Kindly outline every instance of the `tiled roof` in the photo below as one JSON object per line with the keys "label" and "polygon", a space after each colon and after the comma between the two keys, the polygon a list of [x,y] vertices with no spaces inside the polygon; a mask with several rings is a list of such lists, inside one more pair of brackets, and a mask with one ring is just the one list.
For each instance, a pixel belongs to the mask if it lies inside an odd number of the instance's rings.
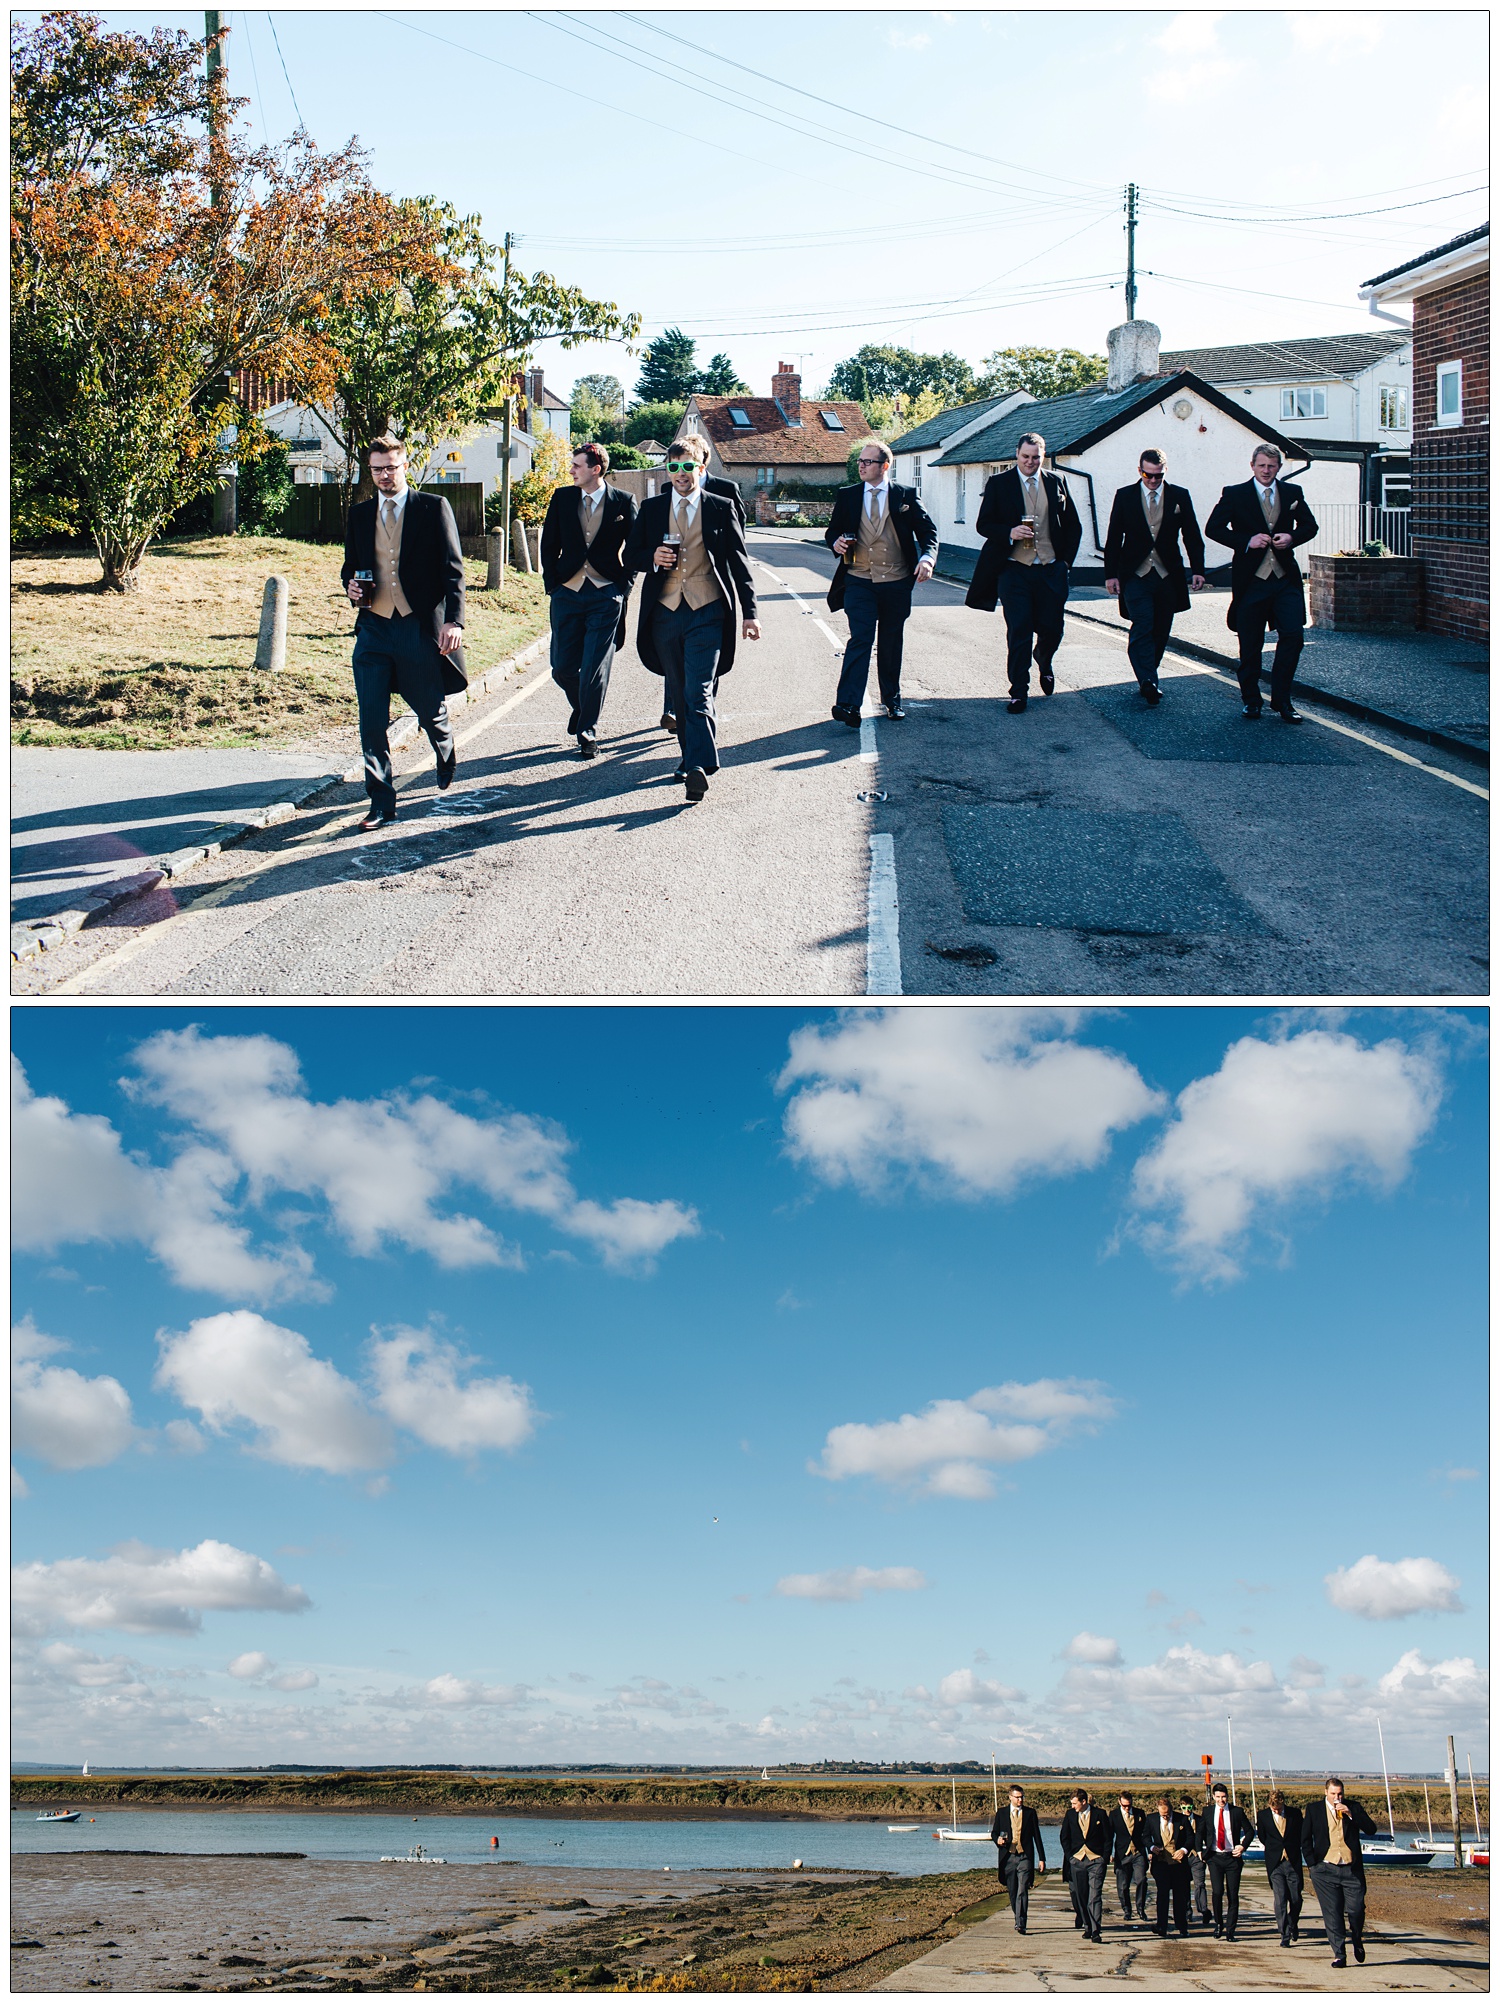
{"label": "tiled roof", "polygon": [[1159,359],[1163,371],[1187,369],[1211,382],[1238,382],[1320,376],[1340,377],[1357,373],[1412,341],[1410,333],[1395,328],[1337,336],[1303,338],[1163,353]]}
{"label": "tiled roof", "polygon": [[1044,438],[1048,457],[1073,453],[1123,424],[1138,410],[1152,407],[1180,389],[1204,398],[1255,435],[1290,451],[1293,442],[1264,421],[1237,407],[1216,388],[1193,371],[1176,370],[1129,385],[1125,390],[1110,392],[1102,383],[1059,398],[1036,401],[1013,409],[956,443],[934,463],[941,466],[994,463],[1013,459],[1021,434],[1034,431]]}
{"label": "tiled roof", "polygon": [[538,408],[551,411],[566,411],[570,409],[570,405],[544,386],[539,396],[530,399]]}
{"label": "tiled roof", "polygon": [[986,410],[1005,400],[1007,392],[999,396],[982,399],[946,409],[893,441],[892,450],[897,453],[922,450],[940,443],[965,424],[978,418]]}
{"label": "tiled roof", "polygon": [[1486,223],[1456,237],[1444,244],[1406,261],[1365,281],[1366,287],[1379,284],[1447,255],[1454,251],[1478,242],[1489,235],[1489,225]]}
{"label": "tiled roof", "polygon": [[[858,402],[802,399],[800,428],[790,426],[774,398],[699,395],[690,400],[703,429],[725,464],[845,464],[850,446],[873,434]],[[843,428],[833,432],[822,424],[819,413],[825,409],[838,414]],[[751,420],[751,429],[736,426],[728,415],[731,407],[743,410]]]}

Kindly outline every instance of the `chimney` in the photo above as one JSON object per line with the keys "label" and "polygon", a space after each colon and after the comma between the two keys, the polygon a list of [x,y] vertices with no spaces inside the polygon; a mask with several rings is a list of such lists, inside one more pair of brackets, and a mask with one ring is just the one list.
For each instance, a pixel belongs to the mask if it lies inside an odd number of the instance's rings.
{"label": "chimney", "polygon": [[1157,376],[1160,371],[1161,328],[1148,320],[1130,320],[1110,330],[1108,336],[1108,367],[1106,387],[1109,392],[1119,392],[1137,382]]}
{"label": "chimney", "polygon": [[529,405],[540,408],[543,392],[543,369],[535,368],[525,372],[524,381],[524,395]]}
{"label": "chimney", "polygon": [[801,426],[801,376],[791,363],[782,361],[772,380],[772,397],[778,404],[789,425],[796,427]]}

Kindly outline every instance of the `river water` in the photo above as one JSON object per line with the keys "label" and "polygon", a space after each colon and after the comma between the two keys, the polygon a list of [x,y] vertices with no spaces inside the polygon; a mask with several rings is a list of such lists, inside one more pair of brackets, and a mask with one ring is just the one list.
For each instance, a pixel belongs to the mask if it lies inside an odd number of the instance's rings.
{"label": "river water", "polygon": [[[914,1875],[994,1866],[996,1853],[989,1844],[935,1840],[932,1821],[910,1834],[890,1834],[884,1823],[789,1821],[618,1821],[428,1815],[418,1817],[344,1812],[139,1811],[103,1809],[75,1824],[38,1824],[34,1810],[13,1811],[11,1843],[14,1854],[59,1854],[105,1850],[197,1854],[300,1852],[312,1858],[346,1862],[405,1856],[416,1843],[435,1856],[457,1863],[505,1862],[593,1869],[704,1870],[787,1868],[799,1858],[806,1867],[889,1871]],[[1050,1860],[1057,1862],[1057,1829],[1043,1827]]]}

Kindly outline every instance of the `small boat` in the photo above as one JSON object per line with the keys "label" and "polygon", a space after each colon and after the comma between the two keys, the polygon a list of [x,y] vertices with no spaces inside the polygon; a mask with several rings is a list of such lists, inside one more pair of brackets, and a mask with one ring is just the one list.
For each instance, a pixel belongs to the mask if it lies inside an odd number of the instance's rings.
{"label": "small boat", "polygon": [[81,1811],[59,1809],[39,1814],[36,1819],[38,1823],[55,1824],[70,1824],[79,1822]]}
{"label": "small boat", "polygon": [[448,1860],[430,1854],[419,1842],[404,1857],[390,1856],[382,1856],[379,1861],[385,1862],[429,1864],[442,1865]]}
{"label": "small boat", "polygon": [[950,1828],[940,1828],[933,1832],[935,1840],[981,1841],[990,1842],[988,1830],[960,1831],[957,1825],[956,1779],[951,1779],[952,1795],[952,1822]]}
{"label": "small boat", "polygon": [[897,1825],[887,1825],[888,1833],[922,1833],[920,1825],[910,1824],[901,1824]]}

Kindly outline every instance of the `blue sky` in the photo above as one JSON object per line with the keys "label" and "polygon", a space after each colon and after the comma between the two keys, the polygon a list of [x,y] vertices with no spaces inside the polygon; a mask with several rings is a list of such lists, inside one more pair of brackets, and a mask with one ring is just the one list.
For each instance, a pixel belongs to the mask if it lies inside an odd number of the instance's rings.
{"label": "blue sky", "polygon": [[1485,1693],[1485,1076],[1482,1011],[631,1008],[129,1008],[15,1013],[17,1757],[129,1761],[954,1758],[1183,1761],[1224,1748],[1224,1714],[1257,1765],[1372,1764],[1377,1714],[1396,1765],[1436,1767],[1448,1730],[1480,1756]]}
{"label": "blue sky", "polygon": [[[227,62],[254,138],[284,140],[301,117],[325,148],[361,137],[377,184],[398,195],[434,194],[520,238],[521,261],[644,314],[646,338],[677,322],[699,339],[701,358],[723,348],[759,395],[780,359],[799,359],[810,391],[866,339],[983,358],[1003,345],[1062,345],[1102,352],[1107,329],[1124,318],[1121,193],[1131,179],[1143,187],[1139,314],[1159,322],[1168,348],[1356,331],[1373,326],[1356,294],[1362,280],[1485,219],[1487,18],[1480,12],[713,12],[652,15],[287,9],[232,12]],[[602,369],[633,385],[638,366],[616,347],[542,353],[549,382],[566,393],[577,374]],[[159,23],[201,34],[201,14],[141,11],[104,17],[138,32]],[[1423,75],[1422,116],[1392,113],[1412,72]]]}

